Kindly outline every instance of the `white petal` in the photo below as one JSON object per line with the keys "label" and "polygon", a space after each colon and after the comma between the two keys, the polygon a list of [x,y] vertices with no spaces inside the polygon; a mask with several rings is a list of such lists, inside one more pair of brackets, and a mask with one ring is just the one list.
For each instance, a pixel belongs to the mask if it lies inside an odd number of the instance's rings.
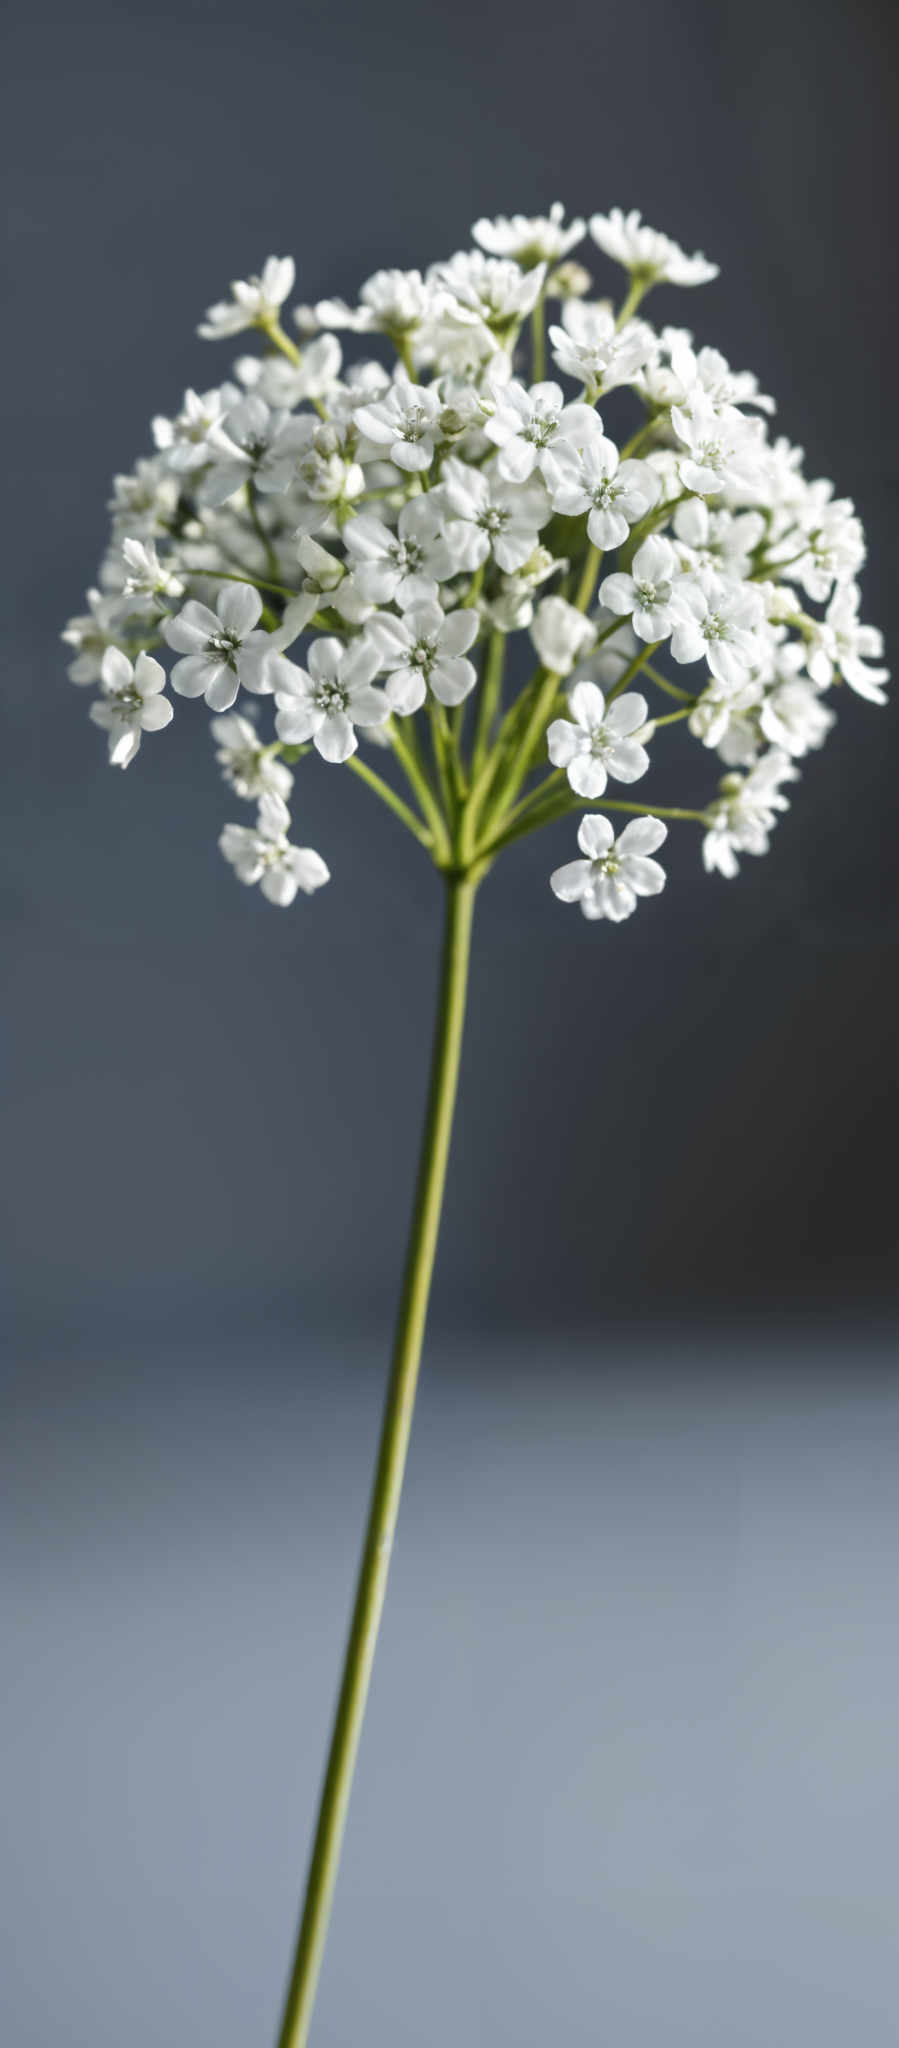
{"label": "white petal", "polygon": [[590,860],[578,860],[565,864],[550,875],[550,886],[559,900],[568,903],[580,901],[590,884],[592,872]]}
{"label": "white petal", "polygon": [[579,848],[591,860],[604,857],[609,851],[614,841],[614,828],[607,817],[600,815],[587,815],[581,821],[577,835]]}

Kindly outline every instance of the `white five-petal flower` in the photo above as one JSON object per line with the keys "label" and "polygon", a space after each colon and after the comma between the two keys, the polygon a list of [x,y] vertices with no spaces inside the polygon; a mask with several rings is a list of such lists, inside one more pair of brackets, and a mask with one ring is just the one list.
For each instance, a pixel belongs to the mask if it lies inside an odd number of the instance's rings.
{"label": "white five-petal flower", "polygon": [[621,462],[616,444],[600,434],[590,437],[581,448],[559,441],[547,453],[543,471],[555,511],[574,518],[588,512],[587,531],[590,541],[601,550],[617,547],[626,539],[631,527],[655,505],[660,493],[659,477],[646,461],[627,459]]}
{"label": "white five-petal flower", "polygon": [[569,785],[578,795],[591,800],[603,795],[609,777],[631,784],[645,774],[650,764],[647,750],[634,736],[647,722],[648,706],[643,695],[628,692],[607,704],[602,690],[589,679],[576,683],[569,695],[570,719],[556,719],[548,726],[547,739],[549,758],[554,766],[565,768]]}
{"label": "white five-petal flower", "polygon": [[384,691],[393,709],[405,716],[417,711],[425,701],[428,688],[439,702],[450,707],[462,702],[476,683],[476,668],[465,656],[477,633],[478,621],[474,609],[460,609],[445,615],[438,602],[414,603],[401,618],[383,612],[373,617],[366,629],[378,651],[380,668],[388,674]]}
{"label": "white five-petal flower", "polygon": [[633,819],[616,840],[612,823],[603,815],[589,814],[582,819],[577,836],[583,859],[571,862],[552,872],[551,887],[561,902],[578,902],[585,917],[591,920],[605,918],[617,922],[633,914],[639,897],[658,894],[665,885],[665,869],[650,857],[667,838],[667,826],[651,815]]}
{"label": "white five-petal flower", "polygon": [[299,890],[310,895],[330,879],[328,867],[314,849],[294,847],[288,840],[290,817],[287,807],[279,795],[268,791],[260,800],[256,828],[250,828],[235,824],[226,824],[219,838],[220,849],[240,881],[247,885],[259,884],[264,898],[280,907],[290,906]]}
{"label": "white five-petal flower", "polygon": [[718,275],[718,266],[710,262],[700,252],[689,257],[678,244],[666,235],[643,224],[641,213],[636,209],[625,215],[621,208],[612,208],[607,215],[595,213],[589,223],[591,236],[604,253],[629,270],[633,276],[649,283],[667,281],[680,286],[693,286],[710,281]]}
{"label": "white five-petal flower", "polygon": [[139,653],[133,665],[120,649],[109,645],[102,656],[100,675],[102,694],[91,706],[90,717],[107,732],[109,761],[125,768],[138,752],[142,733],[162,729],[172,720],[173,706],[162,694],[166,678],[161,665],[144,652]]}
{"label": "white five-petal flower", "polygon": [[291,673],[276,687],[276,729],[283,742],[297,745],[311,740],[322,758],[335,764],[348,760],[358,747],[354,726],[370,727],[383,725],[391,710],[384,692],[371,686],[380,666],[379,650],[366,635],[345,649],[339,639],[328,637],[315,640],[308,655],[308,670],[289,665]]}
{"label": "white five-petal flower", "polygon": [[258,591],[248,584],[226,585],[217,596],[215,612],[193,599],[179,613],[166,620],[162,630],[168,645],[184,657],[175,664],[171,676],[172,689],[188,698],[204,696],[210,708],[219,712],[230,710],[241,686],[257,694],[270,694],[279,675],[291,667],[283,655],[284,634],[270,634],[256,626],[263,607]]}
{"label": "white five-petal flower", "polygon": [[673,545],[661,536],[651,534],[635,553],[630,572],[615,572],[604,579],[599,588],[600,601],[613,613],[630,617],[634,632],[647,643],[655,643],[668,637],[677,618],[676,590],[679,580],[679,563]]}
{"label": "white five-petal flower", "polygon": [[230,337],[248,328],[267,326],[277,319],[280,308],[292,289],[295,277],[295,266],[292,258],[268,257],[260,275],[231,283],[232,300],[219,302],[209,308],[197,331],[203,338],[216,339]]}

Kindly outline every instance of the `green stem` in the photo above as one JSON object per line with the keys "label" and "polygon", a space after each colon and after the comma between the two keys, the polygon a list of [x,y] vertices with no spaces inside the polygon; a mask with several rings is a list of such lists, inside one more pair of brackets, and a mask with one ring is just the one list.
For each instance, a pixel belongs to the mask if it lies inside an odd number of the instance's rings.
{"label": "green stem", "polygon": [[450,842],[445,820],[432,787],[419,751],[414,721],[411,717],[402,721],[403,731],[398,717],[393,717],[386,728],[393,748],[433,835],[435,857],[439,863],[450,858]]}
{"label": "green stem", "polygon": [[545,327],[543,303],[541,298],[532,310],[530,318],[531,344],[531,383],[539,383],[545,381]]}
{"label": "green stem", "polygon": [[495,629],[488,638],[483,678],[481,687],[471,765],[472,781],[480,773],[490,741],[492,729],[499,707],[505,657],[506,635]]}
{"label": "green stem", "polygon": [[277,2048],[306,2048],[332,1904],[343,1834],[383,1604],[412,1423],[414,1402],[440,1219],[456,1092],[465,1007],[472,916],[476,884],[469,875],[447,876],[446,920],[428,1100],[402,1295],[370,1509],[295,1958]]}
{"label": "green stem", "polygon": [[276,316],[259,323],[262,332],[288,359],[295,367],[299,367],[302,361],[301,351],[284,331]]}
{"label": "green stem", "polygon": [[583,613],[587,611],[592,599],[602,560],[602,551],[591,543],[586,554],[576,596],[574,600],[575,608]]}
{"label": "green stem", "polygon": [[692,705],[695,700],[687,691],[674,684],[647,661],[644,661],[642,671],[644,676],[664,692],[686,704]]}
{"label": "green stem", "polygon": [[430,849],[432,845],[432,834],[398,795],[369,765],[366,761],[357,754],[349,758],[346,765],[371,788],[425,847]]}

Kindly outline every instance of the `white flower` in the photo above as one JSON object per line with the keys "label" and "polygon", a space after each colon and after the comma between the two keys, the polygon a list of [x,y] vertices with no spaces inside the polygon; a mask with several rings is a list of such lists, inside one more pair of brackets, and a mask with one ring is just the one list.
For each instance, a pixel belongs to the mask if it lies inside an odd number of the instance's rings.
{"label": "white flower", "polygon": [[546,273],[545,263],[524,271],[517,262],[492,257],[476,251],[459,252],[446,262],[432,266],[428,273],[429,279],[450,294],[457,307],[498,339],[506,341],[539,300]]}
{"label": "white flower", "polygon": [[125,538],[122,543],[122,552],[127,573],[124,585],[124,595],[158,598],[183,596],[184,584],[171,570],[160,562],[154,542],[150,540],[145,543],[133,538]]}
{"label": "white flower", "polygon": [[524,268],[528,269],[541,262],[557,262],[584,237],[586,223],[581,219],[573,219],[567,227],[563,226],[564,208],[561,202],[553,202],[548,216],[532,217],[516,214],[510,218],[500,215],[493,219],[480,218],[472,226],[472,236],[489,255],[513,259]]}
{"label": "white flower", "polygon": [[578,830],[578,844],[586,858],[563,865],[551,875],[551,888],[561,902],[578,902],[585,918],[621,921],[635,910],[639,897],[658,894],[665,885],[665,871],[659,863],[649,857],[667,838],[667,828],[661,820],[651,816],[633,819],[616,840],[613,827],[606,817],[594,814],[583,817]]}
{"label": "white flower", "polygon": [[689,405],[701,391],[716,408],[732,405],[752,404],[771,414],[775,409],[775,401],[769,396],[759,392],[757,377],[750,371],[734,372],[720,350],[705,346],[696,353],[684,331],[668,330],[672,338],[670,352],[672,374],[680,388],[680,403]]}
{"label": "white flower", "polygon": [[602,435],[594,435],[579,449],[559,441],[546,455],[544,475],[555,512],[576,517],[588,512],[587,531],[590,541],[600,549],[616,548],[626,539],[630,529],[659,500],[659,478],[646,462],[628,459],[620,463],[616,444]]}
{"label": "white flower", "polygon": [[550,515],[550,503],[541,481],[536,478],[524,484],[511,484],[451,457],[443,464],[441,493],[446,512],[445,536],[460,566],[473,572],[492,554],[499,567],[508,574],[520,569],[537,548],[540,529]]}
{"label": "white flower", "polygon": [[683,569],[718,568],[733,578],[741,579],[749,575],[753,552],[764,538],[766,521],[758,511],[746,511],[735,514],[723,506],[712,509],[702,497],[693,497],[677,505],[671,521]]}
{"label": "white flower", "polygon": [[549,337],[555,363],[562,372],[583,383],[591,402],[602,393],[634,380],[654,352],[655,341],[652,331],[643,321],[633,320],[618,330],[612,309],[607,304],[570,300],[563,307],[562,325],[549,327]]}
{"label": "white flower", "polygon": [[561,676],[569,674],[577,662],[592,646],[596,636],[594,627],[577,608],[558,596],[549,596],[539,602],[530,629],[530,635],[542,665],[550,672]]}
{"label": "white flower", "polygon": [[703,841],[703,860],[707,871],[717,871],[729,879],[738,874],[738,852],[761,855],[768,851],[770,833],[778,813],[789,808],[789,802],[780,789],[781,782],[796,779],[797,772],[786,753],[776,749],[767,754],[744,776],[734,774],[723,778],[718,799],[707,810],[708,830]]}
{"label": "white flower", "polygon": [[679,580],[676,595],[678,615],[672,630],[671,653],[679,665],[705,659],[713,675],[726,685],[739,685],[758,660],[760,651],[756,631],[763,618],[763,600],[757,587],[723,578],[709,569]]}
{"label": "white flower", "polygon": [[641,213],[635,209],[625,216],[620,208],[612,208],[608,215],[596,213],[591,217],[589,225],[592,238],[606,254],[629,270],[633,276],[648,283],[664,281],[683,286],[694,286],[711,280],[718,275],[718,266],[711,263],[699,252],[690,257],[669,237],[642,224]]}
{"label": "white flower", "polygon": [[274,693],[278,712],[275,729],[283,741],[295,744],[311,740],[323,760],[342,764],[357,750],[358,742],[353,726],[379,726],[389,717],[390,706],[382,690],[371,687],[380,665],[378,649],[366,635],[345,649],[337,638],[316,639],[308,655],[308,672],[295,666]]}
{"label": "white flower", "polygon": [[152,420],[152,431],[157,448],[165,453],[168,469],[178,472],[188,472],[205,464],[210,458],[208,437],[221,423],[224,417],[241,399],[238,386],[227,383],[200,395],[190,388],[185,393],[181,412],[172,419],[159,415]]}
{"label": "white flower", "polygon": [[389,451],[390,459],[401,469],[408,472],[421,472],[429,468],[433,458],[439,431],[440,399],[433,386],[414,384],[403,371],[398,371],[392,386],[383,400],[356,408],[354,415],[357,426],[368,440]]}
{"label": "white flower", "polygon": [[346,522],[342,537],[350,555],[353,585],[365,601],[380,605],[395,601],[401,605],[419,600],[436,598],[438,584],[454,574],[460,565],[458,554],[450,547],[444,533],[446,517],[441,495],[431,493],[412,498],[400,511],[395,533],[386,523],[370,514],[362,514]]}
{"label": "white flower", "polygon": [[245,387],[260,397],[273,409],[291,411],[307,399],[315,403],[332,397],[339,379],[342,361],[341,345],[333,334],[326,333],[313,340],[304,348],[301,360],[297,365],[279,354],[243,357],[235,365],[236,373]]}
{"label": "white flower", "polygon": [[513,380],[497,390],[494,413],[484,421],[484,434],[499,448],[496,464],[499,475],[509,481],[524,482],[537,466],[545,472],[545,458],[560,437],[576,444],[594,433],[601,434],[601,422],[592,407],[579,403],[566,405],[561,387],[553,382],[541,382],[526,389],[520,382]]}
{"label": "white flower", "polygon": [[570,787],[583,798],[594,799],[603,795],[609,776],[628,784],[640,778],[649,768],[649,754],[633,736],[646,723],[648,708],[645,698],[637,693],[624,694],[607,706],[602,690],[592,681],[584,680],[576,684],[568,696],[571,720],[557,719],[550,724],[547,733],[549,759],[556,767],[565,767]]}
{"label": "white flower", "polygon": [[802,757],[808,750],[822,746],[835,720],[835,715],[821,700],[820,694],[813,684],[798,678],[779,684],[766,695],[759,711],[759,725],[764,736],[773,746],[781,748],[793,757]]}
{"label": "white flower", "polygon": [[677,556],[671,543],[658,535],[650,535],[640,546],[633,558],[631,573],[616,572],[605,578],[598,589],[601,602],[617,615],[630,616],[634,632],[645,642],[654,643],[666,638],[671,631],[677,616],[676,590],[679,582]]}
{"label": "white flower", "polygon": [[220,834],[219,845],[225,858],[234,868],[239,880],[249,886],[259,881],[263,897],[281,907],[290,906],[299,890],[310,895],[330,879],[328,868],[319,854],[312,849],[293,847],[286,838],[291,820],[286,806],[278,795],[268,791],[260,800],[256,829],[228,823]]}
{"label": "white flower", "polygon": [[218,303],[209,308],[197,331],[204,338],[214,339],[229,337],[248,328],[269,326],[277,320],[279,310],[294,286],[295,266],[292,258],[268,257],[260,276],[252,276],[246,281],[235,281],[231,283],[232,300]]}
{"label": "white flower", "polygon": [[753,492],[758,487],[762,421],[748,418],[735,407],[726,406],[718,411],[701,393],[691,403],[690,409],[673,407],[670,416],[675,433],[687,452],[679,458],[680,480],[686,489],[703,495],[717,494],[727,489]]}
{"label": "white flower", "polygon": [[378,650],[380,667],[388,674],[384,690],[393,708],[403,716],[416,712],[425,701],[427,687],[442,704],[452,706],[462,702],[476,682],[475,665],[463,657],[477,635],[478,619],[473,609],[459,609],[446,616],[437,602],[414,603],[400,619],[382,612],[371,620],[367,631]]}
{"label": "white flower", "polygon": [[426,284],[418,270],[383,269],[377,272],[362,285],[359,304],[355,309],[340,299],[321,300],[312,310],[314,321],[319,327],[345,329],[359,333],[384,332],[396,339],[411,334],[433,313],[437,296],[432,285]]}
{"label": "white flower", "polygon": [[92,587],[86,593],[89,612],[70,619],[60,635],[61,639],[76,650],[76,657],[69,665],[67,673],[70,680],[80,686],[96,683],[100,678],[103,655],[108,647],[116,644],[117,635],[121,632],[122,605],[119,599]]}
{"label": "white flower", "polygon": [[261,397],[252,393],[232,408],[219,427],[212,429],[208,444],[212,465],[201,481],[197,494],[201,505],[220,506],[245,484],[251,482],[262,492],[283,493],[297,474],[298,459],[305,446],[309,422],[291,419],[285,412],[273,412]]}
{"label": "white flower", "polygon": [[108,753],[111,764],[126,767],[139,750],[142,732],[160,730],[171,721],[173,714],[172,704],[162,696],[166,678],[161,665],[142,651],[133,665],[118,648],[108,646],[103,655],[101,665],[102,696],[90,706],[91,719],[108,732]]}
{"label": "white flower", "polygon": [[293,777],[288,767],[277,759],[271,749],[261,743],[258,732],[249,719],[233,712],[213,719],[212,732],[218,762],[225,780],[241,798],[256,800],[271,792],[284,800],[288,799],[293,783]]}
{"label": "white flower", "polygon": [[282,636],[256,628],[263,604],[255,587],[235,583],[220,590],[215,611],[192,599],[179,613],[165,621],[162,630],[168,645],[185,657],[174,665],[171,677],[172,689],[188,698],[203,696],[211,709],[221,712],[230,709],[241,686],[258,694],[270,694],[277,676],[290,666],[281,654]]}
{"label": "white flower", "polygon": [[887,700],[883,686],[889,679],[889,668],[869,666],[869,659],[877,660],[883,652],[883,639],[879,629],[861,624],[858,619],[860,595],[856,584],[844,583],[837,586],[823,621],[817,624],[810,645],[807,667],[813,681],[826,688],[838,673],[854,691],[870,701],[883,705]]}

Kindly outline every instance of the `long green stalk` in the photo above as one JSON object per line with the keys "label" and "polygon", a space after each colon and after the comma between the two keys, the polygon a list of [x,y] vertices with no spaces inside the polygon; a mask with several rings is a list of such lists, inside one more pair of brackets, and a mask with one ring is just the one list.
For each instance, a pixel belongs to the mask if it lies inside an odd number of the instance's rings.
{"label": "long green stalk", "polygon": [[477,883],[469,875],[447,874],[445,931],[427,1107],[402,1294],[374,1483],[347,1649],[322,1793],[299,1935],[277,2048],[306,2048],[328,1927],[355,1764],[384,1599],[407,1454],[440,1219],[455,1101],[465,1010],[472,915]]}

